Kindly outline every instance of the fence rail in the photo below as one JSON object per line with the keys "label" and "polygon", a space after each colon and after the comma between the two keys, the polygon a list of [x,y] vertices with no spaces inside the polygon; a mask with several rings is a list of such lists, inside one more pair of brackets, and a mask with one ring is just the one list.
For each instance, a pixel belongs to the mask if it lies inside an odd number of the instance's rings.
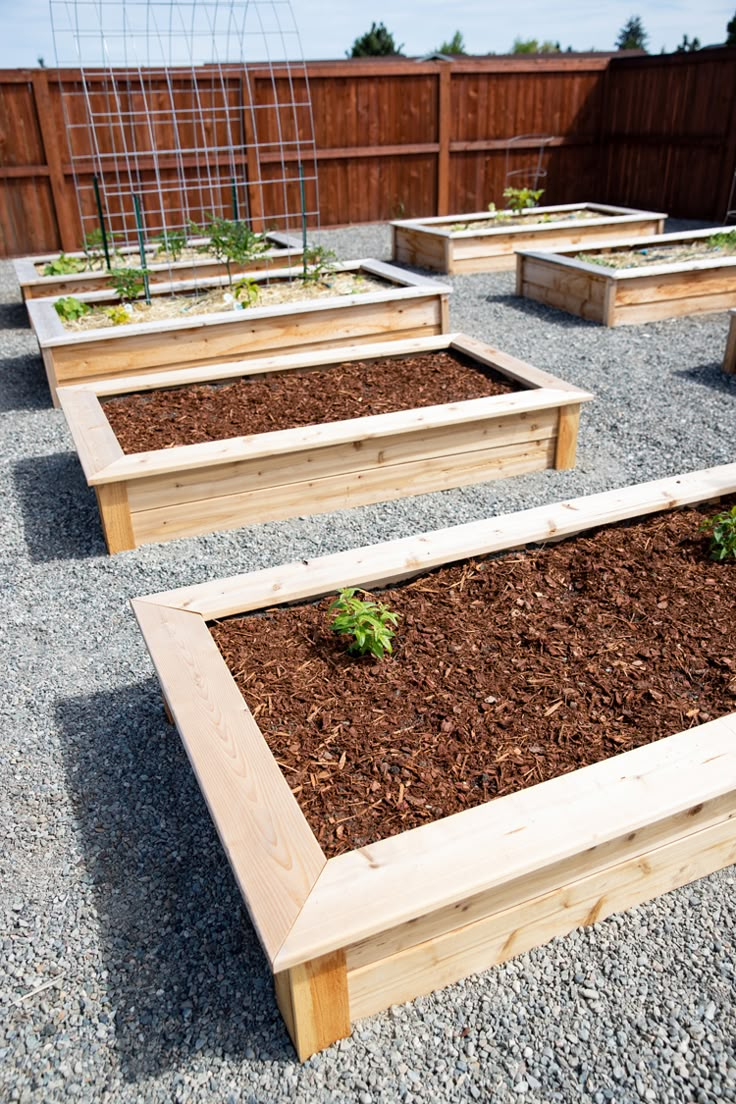
{"label": "fence rail", "polygon": [[[662,209],[680,217],[723,218],[736,165],[736,49],[721,49],[666,56],[596,55],[414,62],[399,58],[307,63],[317,150],[321,225],[326,226],[483,209],[492,200],[499,203],[507,174],[527,168],[537,157],[538,137],[544,135],[545,201],[552,203],[592,200]],[[78,70],[0,70],[0,256],[78,248],[81,230],[62,115],[60,88],[80,81]],[[272,104],[277,93],[273,71],[255,65],[232,68],[227,77],[237,83],[244,116]],[[282,152],[262,146],[251,176],[265,181],[281,173]],[[193,82],[191,70],[178,73],[176,80]],[[262,142],[278,138],[263,132]]]}

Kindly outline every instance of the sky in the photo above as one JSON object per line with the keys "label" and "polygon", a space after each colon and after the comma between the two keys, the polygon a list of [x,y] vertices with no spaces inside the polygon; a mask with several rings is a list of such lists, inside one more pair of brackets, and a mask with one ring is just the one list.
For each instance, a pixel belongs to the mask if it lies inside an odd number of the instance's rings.
{"label": "sky", "polygon": [[[354,39],[369,29],[372,21],[384,23],[407,56],[419,56],[432,50],[460,30],[468,53],[509,53],[515,37],[559,41],[562,48],[612,50],[619,30],[630,16],[638,14],[649,37],[649,51],[674,50],[685,34],[698,37],[703,45],[724,41],[726,25],[735,13],[736,0],[705,0],[697,6],[677,0],[612,0],[604,5],[591,4],[589,0],[560,0],[558,7],[542,0],[504,0],[459,0],[451,6],[444,0],[405,0],[402,5],[367,4],[353,0],[291,0],[291,10],[298,35],[292,28],[288,0],[251,2],[248,29],[257,28],[258,11],[267,18],[275,9],[281,13],[281,25],[290,28],[284,38],[292,58],[322,59],[344,58]],[[0,68],[34,67],[41,56],[49,68],[55,64],[55,48],[48,0],[0,0]],[[63,27],[77,10],[85,20],[95,16],[96,0],[51,0],[54,27]],[[73,65],[75,52],[70,37],[57,33],[59,63]],[[159,13],[173,9],[180,20],[189,3],[177,7],[177,0],[149,0]],[[232,1],[241,9],[246,0],[199,0],[203,10],[227,10]],[[255,61],[263,58],[260,33],[247,40],[253,45],[247,52]],[[108,12],[121,9],[121,0],[102,0]],[[271,56],[283,61],[285,50],[276,43]],[[146,0],[135,0],[138,12],[146,11]],[[89,49],[100,50],[96,40]]]}

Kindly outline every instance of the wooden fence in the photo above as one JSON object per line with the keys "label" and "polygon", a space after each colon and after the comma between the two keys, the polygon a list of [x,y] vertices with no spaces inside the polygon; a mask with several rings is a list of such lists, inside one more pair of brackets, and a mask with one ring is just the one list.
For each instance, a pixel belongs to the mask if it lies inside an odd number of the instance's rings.
{"label": "wooden fence", "polygon": [[[665,56],[584,55],[415,62],[402,59],[369,59],[307,63],[319,172],[320,224],[326,226],[483,209],[491,199],[499,203],[508,172],[526,168],[536,161],[539,134],[545,136],[545,202],[593,200],[651,207],[684,217],[723,218],[736,163],[736,49],[720,49]],[[81,232],[61,108],[60,82],[79,82],[78,71],[38,70],[0,70],[0,255],[78,247]],[[267,105],[277,93],[271,70],[251,65],[246,81],[238,68],[229,71],[247,115],[252,105]],[[268,179],[268,156],[275,164],[273,152],[248,171]],[[192,82],[191,73],[176,78]]]}

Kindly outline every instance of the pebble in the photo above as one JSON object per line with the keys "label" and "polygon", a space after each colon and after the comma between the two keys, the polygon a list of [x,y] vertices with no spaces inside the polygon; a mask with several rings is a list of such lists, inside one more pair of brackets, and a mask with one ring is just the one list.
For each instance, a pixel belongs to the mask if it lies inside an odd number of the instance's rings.
{"label": "pebble", "polygon": [[[725,312],[608,330],[513,297],[513,273],[452,277],[451,325],[596,394],[583,410],[576,470],[540,473],[398,501],[143,548],[111,558],[104,552],[94,495],[86,486],[62,413],[51,408],[40,359],[9,263],[0,263],[0,473],[4,528],[0,569],[3,753],[0,757],[0,794],[3,800],[0,893],[0,1097],[25,1104],[71,1098],[83,1104],[197,1103],[389,1104],[469,1099],[549,1104],[736,1099],[734,980],[734,870],[725,871],[586,930],[580,930],[435,994],[359,1022],[351,1038],[299,1065],[277,1011],[268,971],[180,742],[164,721],[159,688],[127,601],[131,597],[671,474],[733,461],[736,384],[719,373],[728,328]],[[323,231],[320,237],[344,256],[388,256],[390,234],[386,225]],[[51,978],[55,983],[36,995],[26,995]]]}

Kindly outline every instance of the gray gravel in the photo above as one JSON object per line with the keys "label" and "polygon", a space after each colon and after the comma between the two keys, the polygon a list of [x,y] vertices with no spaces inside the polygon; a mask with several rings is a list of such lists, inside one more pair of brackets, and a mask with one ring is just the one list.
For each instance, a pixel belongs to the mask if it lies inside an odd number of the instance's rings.
{"label": "gray gravel", "polygon": [[[578,467],[317,517],[291,520],[106,557],[93,494],[86,488],[62,415],[50,407],[41,366],[9,264],[0,267],[0,386],[3,516],[2,588],[4,684],[0,798],[0,1098],[4,1101],[206,1101],[268,1104],[282,1100],[336,1102],[450,1101],[713,1102],[736,1100],[734,870],[725,871],[433,995],[358,1024],[351,1039],[299,1066],[273,1002],[269,975],[177,737],[164,723],[157,683],[127,604],[129,596],[163,589],[735,459],[736,385],[719,374],[728,325],[725,313],[608,330],[514,298],[511,274],[454,278],[451,324],[595,392],[596,400],[583,411]],[[389,256],[388,228],[379,225],[323,234],[342,256]]]}

